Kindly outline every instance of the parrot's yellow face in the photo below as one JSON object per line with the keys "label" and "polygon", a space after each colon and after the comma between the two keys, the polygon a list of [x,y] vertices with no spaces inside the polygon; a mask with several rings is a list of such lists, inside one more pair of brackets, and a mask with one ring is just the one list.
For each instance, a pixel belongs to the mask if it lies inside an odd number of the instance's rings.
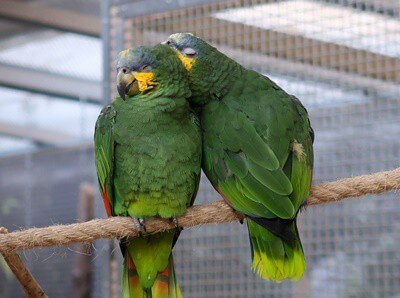
{"label": "parrot's yellow face", "polygon": [[150,62],[146,62],[146,55],[139,56],[141,59],[137,59],[132,52],[132,50],[126,50],[119,53],[117,80],[117,88],[120,95],[122,99],[125,99],[125,95],[134,96],[138,94],[144,93],[154,88],[159,83],[154,80],[155,76]]}
{"label": "parrot's yellow face", "polygon": [[187,81],[188,73],[175,51],[166,45],[158,44],[153,47],[141,46],[128,49],[119,53],[117,65],[117,85],[118,93],[123,101],[127,98],[134,100],[151,100],[163,96],[178,98],[181,97],[187,97],[192,94]]}
{"label": "parrot's yellow face", "polygon": [[219,80],[223,77],[227,77],[223,73],[226,67],[218,62],[225,60],[223,53],[222,55],[216,48],[199,38],[190,33],[176,33],[171,35],[170,35],[166,41],[162,42],[163,45],[166,45],[175,51],[176,55],[180,60],[188,73],[187,79],[193,95],[190,97],[189,101],[197,105],[203,105],[210,101],[211,98],[210,93],[213,96],[217,96],[226,86],[220,84]]}
{"label": "parrot's yellow face", "polygon": [[136,80],[138,84],[138,88],[140,92],[144,92],[150,89],[153,89],[158,83],[153,80],[154,78],[154,73],[152,72],[133,72],[133,76]]}
{"label": "parrot's yellow face", "polygon": [[194,38],[194,35],[191,33],[178,33],[170,36],[168,40],[162,43],[169,46],[177,51],[179,58],[186,69],[190,72],[195,64],[198,57],[198,53],[195,46],[191,46],[189,42],[190,38]]}
{"label": "parrot's yellow face", "polygon": [[186,56],[180,52],[178,52],[178,56],[185,68],[190,72],[192,68],[196,61],[196,58],[194,57],[190,57]]}

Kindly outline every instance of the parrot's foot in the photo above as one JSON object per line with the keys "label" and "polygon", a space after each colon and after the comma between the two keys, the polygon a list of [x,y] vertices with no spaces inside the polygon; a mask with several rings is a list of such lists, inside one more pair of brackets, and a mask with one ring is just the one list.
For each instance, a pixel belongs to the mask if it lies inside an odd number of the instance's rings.
{"label": "parrot's foot", "polygon": [[244,224],[244,218],[240,218],[242,219],[239,219],[240,224]]}
{"label": "parrot's foot", "polygon": [[132,218],[133,223],[134,223],[140,237],[142,237],[144,233],[143,232],[147,233],[145,222],[143,218]]}
{"label": "parrot's foot", "polygon": [[176,217],[172,217],[168,219],[171,221],[169,222],[174,223],[175,228],[180,229],[178,230],[183,230],[183,228],[179,226],[179,223],[177,218]]}

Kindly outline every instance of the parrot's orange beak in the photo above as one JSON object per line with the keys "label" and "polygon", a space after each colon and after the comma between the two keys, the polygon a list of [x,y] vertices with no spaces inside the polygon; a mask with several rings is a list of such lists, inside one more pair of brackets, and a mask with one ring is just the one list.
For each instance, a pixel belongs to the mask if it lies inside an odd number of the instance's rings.
{"label": "parrot's orange beak", "polygon": [[125,67],[121,67],[118,72],[117,77],[117,90],[120,96],[124,101],[126,97],[126,95],[133,96],[139,93],[140,93],[138,82],[135,77],[132,71],[129,69]]}

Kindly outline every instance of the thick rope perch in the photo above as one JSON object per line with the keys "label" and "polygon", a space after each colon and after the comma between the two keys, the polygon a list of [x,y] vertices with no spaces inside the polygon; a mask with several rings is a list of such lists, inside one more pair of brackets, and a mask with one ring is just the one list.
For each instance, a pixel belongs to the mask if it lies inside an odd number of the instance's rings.
{"label": "thick rope perch", "polygon": [[[45,247],[61,245],[68,245],[79,242],[92,242],[101,238],[111,238],[134,237],[138,235],[136,228],[130,218],[122,217],[115,217],[106,219],[97,219],[86,222],[67,225],[57,225],[44,228],[34,228],[26,230],[13,232],[6,235],[0,235],[0,253],[8,253],[16,250],[29,249],[36,247]],[[314,205],[337,201],[351,197],[356,197],[368,194],[376,194],[400,188],[400,168],[394,170],[350,178],[343,179],[333,182],[325,183],[312,187],[311,195],[308,199],[308,205]],[[190,208],[183,216],[178,219],[180,226],[184,228],[213,223],[220,223],[233,222],[244,218],[242,215],[232,210],[227,204],[222,201],[218,201],[207,205],[197,206]],[[166,220],[156,219],[146,221],[147,232],[152,233],[161,232],[175,227],[174,225]]]}
{"label": "thick rope perch", "polygon": [[325,183],[314,186],[311,190],[311,194],[307,201],[307,205],[314,205],[343,200],[344,198],[359,197],[368,194],[379,194],[387,191],[400,189],[400,168],[391,171],[387,171],[371,174],[342,179],[332,182]]}

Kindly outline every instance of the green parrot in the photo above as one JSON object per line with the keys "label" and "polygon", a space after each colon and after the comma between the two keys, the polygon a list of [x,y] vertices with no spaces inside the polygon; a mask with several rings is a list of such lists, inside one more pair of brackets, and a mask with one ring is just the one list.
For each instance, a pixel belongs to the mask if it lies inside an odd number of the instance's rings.
{"label": "green parrot", "polygon": [[158,45],[152,48],[138,47],[120,52],[117,67],[117,83],[119,96],[110,104],[104,107],[96,123],[94,140],[95,150],[95,162],[100,190],[108,216],[130,216],[141,231],[145,230],[144,219],[157,217],[175,220],[176,229],[153,235],[143,235],[121,243],[124,260],[122,283],[123,287],[123,297],[153,297],[157,298],[182,297],[175,275],[172,254],[172,249],[179,235],[179,231],[175,218],[181,215],[192,205],[198,189],[201,169],[201,134],[198,118],[190,109],[187,99],[191,94],[186,78],[187,72],[173,50],[164,45]]}
{"label": "green parrot", "polygon": [[214,187],[230,206],[246,215],[253,260],[252,268],[263,279],[279,282],[285,279],[299,280],[305,271],[306,265],[302,247],[296,224],[296,216],[309,195],[312,177],[313,161],[313,142],[314,136],[306,109],[296,97],[288,94],[268,78],[235,62],[201,39],[189,33],[172,34],[164,43],[174,49],[189,73],[189,84],[193,95],[189,100],[199,114],[203,135],[203,155],[202,168]]}

